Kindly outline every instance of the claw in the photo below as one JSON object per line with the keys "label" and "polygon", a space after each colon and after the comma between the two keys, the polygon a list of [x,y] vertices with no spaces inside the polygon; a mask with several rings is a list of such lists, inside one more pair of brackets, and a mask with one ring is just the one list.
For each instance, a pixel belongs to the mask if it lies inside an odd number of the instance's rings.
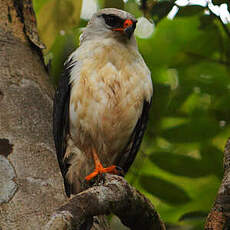
{"label": "claw", "polygon": [[94,172],[93,172],[84,178],[88,181],[92,179],[98,175],[104,174],[105,173],[118,174],[118,175],[120,174],[119,171],[115,165],[112,165],[112,166],[105,168],[103,166],[99,168],[95,168]]}
{"label": "claw", "polygon": [[120,175],[122,173],[123,175],[123,171],[120,167],[113,165],[109,167],[105,168],[104,168],[100,162],[100,161],[96,153],[95,149],[93,149],[93,156],[95,165],[95,169],[92,173],[85,177],[85,180],[89,181],[95,177],[95,176],[100,175],[104,173],[108,173]]}

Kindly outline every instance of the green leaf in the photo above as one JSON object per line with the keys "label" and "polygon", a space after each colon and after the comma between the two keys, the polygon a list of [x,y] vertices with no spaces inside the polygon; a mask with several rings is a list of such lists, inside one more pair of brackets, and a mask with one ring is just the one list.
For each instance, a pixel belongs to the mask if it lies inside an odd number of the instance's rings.
{"label": "green leaf", "polygon": [[151,154],[150,160],[160,168],[169,172],[176,175],[194,178],[201,177],[212,173],[212,171],[206,168],[202,163],[202,161],[189,156],[182,155],[169,153],[170,152],[157,152],[153,154]]}
{"label": "green leaf", "polygon": [[206,170],[212,172],[210,173],[214,174],[221,179],[223,175],[224,172],[222,171],[224,170],[222,165],[223,159],[223,151],[220,151],[219,149],[212,145],[204,145],[204,143],[201,147],[200,153],[202,158],[202,165]]}
{"label": "green leaf", "polygon": [[162,200],[173,205],[179,205],[184,204],[190,201],[190,197],[186,194],[186,192],[175,184],[165,180],[158,178],[154,176],[147,175],[143,175],[141,176],[140,177],[140,184],[144,190],[145,189],[148,192]]}
{"label": "green leaf", "polygon": [[191,121],[186,124],[185,124],[165,130],[162,132],[162,136],[171,142],[181,143],[192,142],[199,142],[200,140],[204,141],[210,139],[214,137],[221,131],[219,127],[219,125],[216,121],[211,119],[207,117],[199,117],[195,116]]}

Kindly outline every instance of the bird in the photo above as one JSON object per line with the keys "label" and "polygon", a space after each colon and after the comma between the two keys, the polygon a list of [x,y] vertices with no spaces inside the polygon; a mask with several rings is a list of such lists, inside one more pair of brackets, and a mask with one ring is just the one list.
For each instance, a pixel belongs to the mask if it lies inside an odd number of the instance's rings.
{"label": "bird", "polygon": [[55,93],[53,105],[53,133],[57,157],[62,175],[64,179],[65,192],[69,198],[73,194],[81,192],[84,188],[84,181],[90,181],[98,175],[105,173],[119,173],[120,168],[126,174],[134,160],[141,144],[146,127],[152,99],[153,89],[151,74],[143,58],[139,52],[134,33],[137,21],[135,17],[129,13],[120,9],[110,8],[106,8],[98,11],[92,16],[80,37],[80,42],[79,46],[68,58],[64,64],[64,70]]}

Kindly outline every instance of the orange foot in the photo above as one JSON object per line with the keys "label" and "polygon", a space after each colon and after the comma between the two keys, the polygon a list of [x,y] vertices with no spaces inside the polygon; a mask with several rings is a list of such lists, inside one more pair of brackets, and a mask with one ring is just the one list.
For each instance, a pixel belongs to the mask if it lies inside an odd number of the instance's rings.
{"label": "orange foot", "polygon": [[105,168],[102,165],[96,153],[95,149],[93,149],[93,156],[95,165],[95,169],[92,173],[85,177],[85,180],[89,181],[93,178],[99,174],[107,173],[118,174],[119,174],[119,168],[117,166],[113,165],[109,167]]}

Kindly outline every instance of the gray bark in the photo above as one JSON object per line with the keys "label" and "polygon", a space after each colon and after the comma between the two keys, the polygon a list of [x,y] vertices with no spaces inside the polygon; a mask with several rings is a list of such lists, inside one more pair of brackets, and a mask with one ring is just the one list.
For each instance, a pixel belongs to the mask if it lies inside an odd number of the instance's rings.
{"label": "gray bark", "polygon": [[[5,230],[17,229],[32,230],[40,229],[48,221],[49,217],[53,211],[66,201],[63,188],[63,183],[56,159],[52,137],[52,98],[53,90],[48,81],[48,77],[43,64],[39,50],[39,42],[34,35],[34,43],[30,39],[25,28],[25,19],[23,15],[21,1],[5,0],[0,0],[0,111],[0,229]],[[24,12],[29,9],[26,5],[29,1],[25,2]],[[27,16],[34,20],[32,13]]]}
{"label": "gray bark", "polygon": [[229,222],[230,216],[230,165],[230,138],[229,138],[226,144],[224,152],[224,165],[223,163],[224,169],[224,175],[219,189],[213,206],[206,220],[205,226],[205,230],[221,230],[219,229],[225,230],[229,230],[230,228],[230,220]]}

